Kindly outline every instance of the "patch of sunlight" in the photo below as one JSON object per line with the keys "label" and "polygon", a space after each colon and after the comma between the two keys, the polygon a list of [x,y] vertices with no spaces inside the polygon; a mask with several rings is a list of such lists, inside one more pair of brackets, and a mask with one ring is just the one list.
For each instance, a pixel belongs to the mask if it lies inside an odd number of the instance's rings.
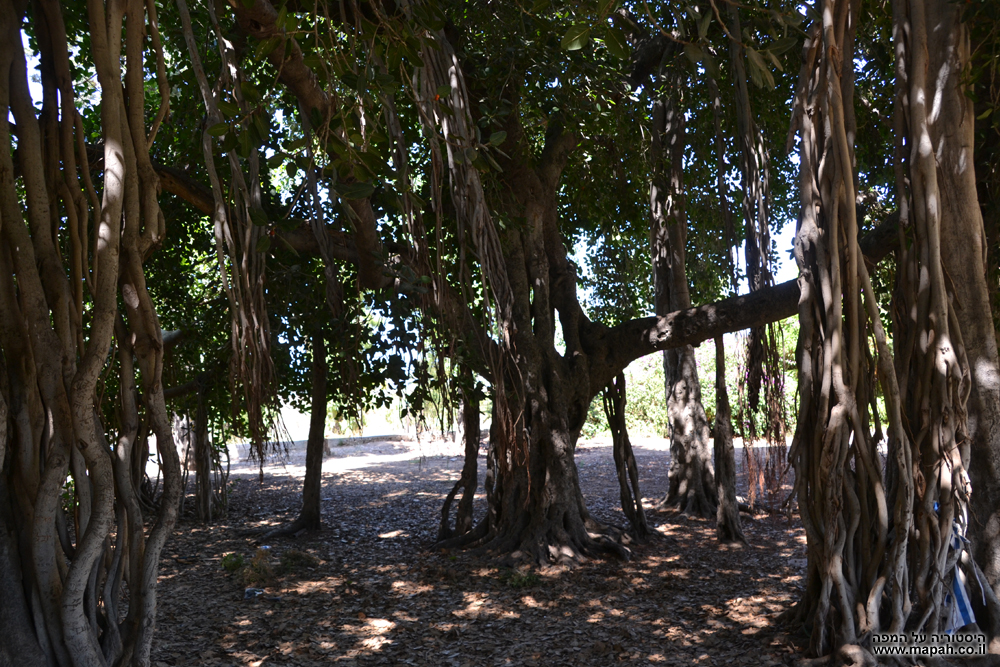
{"label": "patch of sunlight", "polygon": [[408,532],[401,530],[395,530],[385,533],[379,534],[379,538],[384,539],[390,539],[402,536],[409,536]]}
{"label": "patch of sunlight", "polygon": [[521,603],[530,608],[544,608],[545,605],[540,603],[536,601],[534,597],[530,595],[526,595],[521,598]]}
{"label": "patch of sunlight", "polygon": [[328,590],[332,587],[340,586],[344,584],[344,580],[338,577],[334,577],[318,581],[301,581],[297,582],[293,590],[298,594],[303,595],[319,592],[324,592]]}
{"label": "patch of sunlight", "polygon": [[433,591],[434,587],[430,585],[423,584],[419,584],[409,581],[395,581],[392,585],[393,592],[411,597],[416,595]]}

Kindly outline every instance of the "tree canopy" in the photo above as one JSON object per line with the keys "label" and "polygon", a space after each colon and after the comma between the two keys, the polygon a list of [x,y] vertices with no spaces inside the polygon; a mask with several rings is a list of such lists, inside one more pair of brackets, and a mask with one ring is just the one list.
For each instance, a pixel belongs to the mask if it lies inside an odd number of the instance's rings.
{"label": "tree canopy", "polygon": [[[1000,127],[996,8],[988,1],[729,2],[346,0],[337,3],[260,0],[88,3],[3,0],[0,23],[0,528],[0,626],[12,640],[0,649],[0,664],[147,665],[155,622],[157,563],[183,494],[175,425],[187,419],[198,456],[234,437],[247,438],[259,458],[281,439],[280,407],[287,403],[353,418],[399,398],[417,415],[433,400],[457,408],[478,434],[478,401],[488,395],[491,412],[486,516],[443,525],[441,547],[476,547],[537,563],[629,554],[625,532],[644,537],[646,525],[623,415],[627,364],[663,351],[672,438],[671,502],[703,515],[736,498],[716,484],[693,346],[728,332],[750,329],[746,409],[761,412],[762,435],[783,440],[782,372],[772,323],[799,314],[797,429],[791,452],[800,510],[809,535],[809,586],[791,618],[810,630],[814,655],[866,649],[878,628],[946,629],[946,589],[957,576],[980,576],[1000,595],[1000,386],[992,305],[997,295],[998,171],[993,155]],[[587,511],[574,460],[576,442],[598,394],[611,424],[628,528],[600,524]],[[799,280],[775,285],[774,271],[790,250],[774,240],[793,227]],[[713,432],[732,435],[723,373]],[[151,450],[161,461],[163,488],[155,491],[144,471]],[[717,440],[715,465],[731,476],[732,444]],[[198,512],[210,517],[208,485]],[[1000,629],[995,596],[986,606]]]}

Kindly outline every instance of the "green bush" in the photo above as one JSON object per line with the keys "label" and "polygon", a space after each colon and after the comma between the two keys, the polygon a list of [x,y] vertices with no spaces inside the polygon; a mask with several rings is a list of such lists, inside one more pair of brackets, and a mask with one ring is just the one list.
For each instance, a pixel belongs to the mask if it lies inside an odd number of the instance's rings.
{"label": "green bush", "polygon": [[269,559],[269,550],[258,548],[253,557],[241,570],[242,581],[245,586],[250,586],[264,588],[271,586],[276,582],[276,575]]}
{"label": "green bush", "polygon": [[510,588],[518,589],[531,587],[539,583],[540,577],[537,573],[533,572],[511,569],[505,569],[500,572],[499,578],[502,583]]}
{"label": "green bush", "polygon": [[245,561],[241,553],[229,553],[224,555],[221,562],[222,566],[228,574],[233,574],[241,570],[245,565]]}
{"label": "green bush", "polygon": [[319,559],[316,557],[306,552],[294,549],[291,549],[284,552],[281,556],[280,560],[282,572],[287,574],[297,570],[319,566]]}

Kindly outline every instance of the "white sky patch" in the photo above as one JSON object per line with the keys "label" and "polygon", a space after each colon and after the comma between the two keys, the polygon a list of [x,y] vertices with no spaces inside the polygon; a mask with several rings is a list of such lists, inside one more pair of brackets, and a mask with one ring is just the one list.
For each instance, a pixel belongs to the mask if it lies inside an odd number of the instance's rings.
{"label": "white sky patch", "polygon": [[38,55],[31,51],[26,33],[21,30],[21,38],[27,64],[28,83],[29,91],[35,107],[40,109],[43,98],[43,91],[40,80],[40,59]]}

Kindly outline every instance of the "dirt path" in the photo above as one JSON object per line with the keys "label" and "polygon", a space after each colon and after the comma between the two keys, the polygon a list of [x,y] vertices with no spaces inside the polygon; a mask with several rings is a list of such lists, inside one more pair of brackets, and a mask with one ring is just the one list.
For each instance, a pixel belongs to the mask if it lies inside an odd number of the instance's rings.
{"label": "dirt path", "polygon": [[[745,667],[791,664],[797,651],[775,626],[775,615],[794,601],[805,563],[803,531],[781,515],[743,520],[750,547],[718,545],[711,522],[651,511],[647,516],[658,532],[649,544],[636,546],[630,562],[595,561],[570,570],[515,571],[462,552],[431,552],[442,502],[461,469],[460,444],[373,443],[337,448],[324,464],[323,512],[326,530],[296,540],[275,540],[264,553],[241,531],[294,519],[299,503],[301,467],[294,465],[268,467],[262,485],[253,469],[235,471],[230,489],[230,518],[207,528],[186,520],[164,550],[157,635],[153,659],[155,665],[495,665],[605,665],[615,662],[658,665],[729,665]],[[624,525],[609,445],[598,443],[579,447],[577,460],[587,505],[598,520]],[[647,507],[664,494],[668,456],[662,441],[636,441],[636,453]],[[276,573],[263,595],[245,601],[243,580],[224,571],[221,559],[232,552],[248,560],[258,552]]]}

